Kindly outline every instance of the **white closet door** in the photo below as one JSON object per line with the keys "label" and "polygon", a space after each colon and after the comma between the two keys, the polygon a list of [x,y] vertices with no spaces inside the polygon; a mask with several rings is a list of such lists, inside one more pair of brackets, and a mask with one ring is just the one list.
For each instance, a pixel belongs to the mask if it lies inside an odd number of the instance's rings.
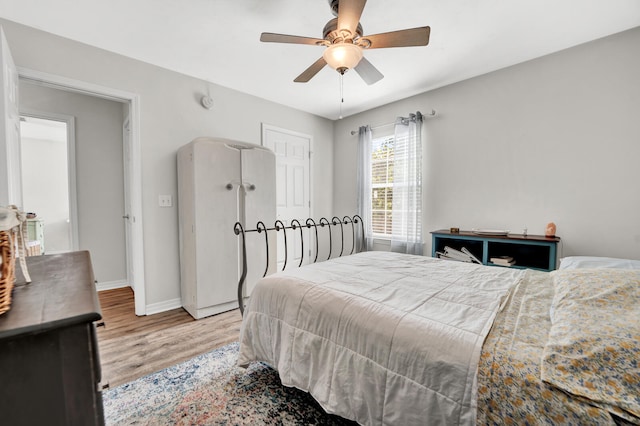
{"label": "white closet door", "polygon": [[[311,136],[306,135],[266,125],[263,125],[263,145],[273,150],[276,157],[276,183],[277,217],[289,227],[292,219],[298,219],[303,226],[305,221],[310,215],[310,154]],[[287,235],[288,239],[288,250],[287,267],[299,264],[302,255],[299,232],[290,230]],[[309,232],[305,229],[304,240],[307,244],[304,249],[304,263],[308,263],[308,259],[315,249],[314,241],[308,237]],[[282,269],[284,260],[284,249],[283,240],[280,235],[278,242],[278,270]]]}
{"label": "white closet door", "polygon": [[[242,165],[243,181],[246,192],[245,199],[245,224],[247,229],[255,229],[257,222],[262,221],[269,228],[273,227],[276,217],[276,189],[275,184],[276,174],[275,157],[272,151],[257,146],[255,149],[242,149]],[[250,233],[246,235],[248,271],[246,286],[246,296],[250,295],[258,279],[262,277],[267,267],[267,259],[264,233]],[[273,273],[276,267],[276,259],[272,254],[269,259],[268,274]],[[274,232],[270,232],[269,243],[272,252],[277,243]]]}
{"label": "white closet door", "polygon": [[194,173],[195,234],[196,233],[195,255],[197,259],[197,281],[198,285],[197,308],[201,309],[237,300],[237,288],[238,274],[237,270],[238,258],[237,248],[238,240],[232,229],[238,217],[238,196],[240,180],[240,151],[217,141],[195,141],[193,153]]}

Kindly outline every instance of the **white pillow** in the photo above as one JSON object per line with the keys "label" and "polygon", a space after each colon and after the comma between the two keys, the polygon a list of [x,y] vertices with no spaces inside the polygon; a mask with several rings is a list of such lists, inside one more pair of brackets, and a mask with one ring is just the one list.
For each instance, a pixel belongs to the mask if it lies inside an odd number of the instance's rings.
{"label": "white pillow", "polygon": [[582,256],[572,256],[561,259],[559,269],[575,269],[598,268],[636,269],[640,269],[640,260],[636,260],[613,258],[604,257]]}

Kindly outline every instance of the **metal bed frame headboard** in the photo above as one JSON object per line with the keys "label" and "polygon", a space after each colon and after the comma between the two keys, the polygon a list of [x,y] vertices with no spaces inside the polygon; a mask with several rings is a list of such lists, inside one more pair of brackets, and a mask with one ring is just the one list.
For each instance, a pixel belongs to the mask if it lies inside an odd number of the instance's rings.
{"label": "metal bed frame headboard", "polygon": [[[244,315],[244,287],[248,271],[245,234],[255,232],[265,234],[266,265],[262,277],[266,276],[269,269],[269,240],[268,235],[269,231],[283,232],[284,250],[284,262],[281,270],[286,269],[288,258],[287,230],[300,231],[300,241],[301,255],[298,267],[302,266],[304,259],[304,237],[303,228],[314,229],[315,233],[315,256],[312,263],[317,263],[319,248],[318,227],[328,230],[329,246],[327,260],[331,259],[333,246],[332,227],[340,227],[340,252],[336,257],[342,257],[345,249],[344,230],[345,225],[351,225],[352,242],[349,254],[363,251],[364,243],[364,224],[362,219],[358,214],[351,217],[345,216],[341,219],[335,216],[330,221],[323,216],[317,223],[311,218],[306,218],[304,226],[296,219],[291,220],[289,226],[285,226],[281,220],[276,220],[273,227],[269,228],[261,221],[257,222],[255,229],[245,229],[239,221],[234,224],[234,233],[241,237],[242,251],[242,273],[238,283],[238,291],[237,296],[241,315]],[[357,236],[361,244],[356,244]]]}

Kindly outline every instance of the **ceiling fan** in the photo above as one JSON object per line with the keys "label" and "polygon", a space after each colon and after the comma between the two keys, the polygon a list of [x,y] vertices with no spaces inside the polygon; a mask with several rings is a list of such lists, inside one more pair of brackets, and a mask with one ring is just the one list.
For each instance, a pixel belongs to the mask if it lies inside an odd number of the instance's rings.
{"label": "ceiling fan", "polygon": [[297,77],[294,82],[307,82],[328,64],[342,75],[349,69],[354,69],[367,84],[371,85],[383,78],[383,74],[370,63],[363,55],[363,50],[368,49],[415,46],[425,46],[429,43],[430,27],[428,26],[363,36],[363,30],[359,21],[367,0],[328,0],[333,14],[337,16],[326,23],[323,32],[323,39],[263,32],[259,41],[268,42],[316,45],[326,47],[321,57]]}

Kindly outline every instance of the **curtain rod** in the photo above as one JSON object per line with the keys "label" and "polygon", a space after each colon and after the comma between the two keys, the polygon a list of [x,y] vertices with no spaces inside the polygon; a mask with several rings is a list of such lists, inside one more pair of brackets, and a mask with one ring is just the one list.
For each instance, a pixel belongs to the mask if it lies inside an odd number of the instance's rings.
{"label": "curtain rod", "polygon": [[[395,120],[394,122],[382,124],[374,126],[371,127],[371,130],[380,129],[378,128],[387,127],[395,124]],[[436,116],[436,112],[433,108],[429,114],[423,114],[423,117],[432,117]],[[351,135],[355,135],[359,133],[359,131],[357,130],[353,130],[349,133],[351,133]]]}

